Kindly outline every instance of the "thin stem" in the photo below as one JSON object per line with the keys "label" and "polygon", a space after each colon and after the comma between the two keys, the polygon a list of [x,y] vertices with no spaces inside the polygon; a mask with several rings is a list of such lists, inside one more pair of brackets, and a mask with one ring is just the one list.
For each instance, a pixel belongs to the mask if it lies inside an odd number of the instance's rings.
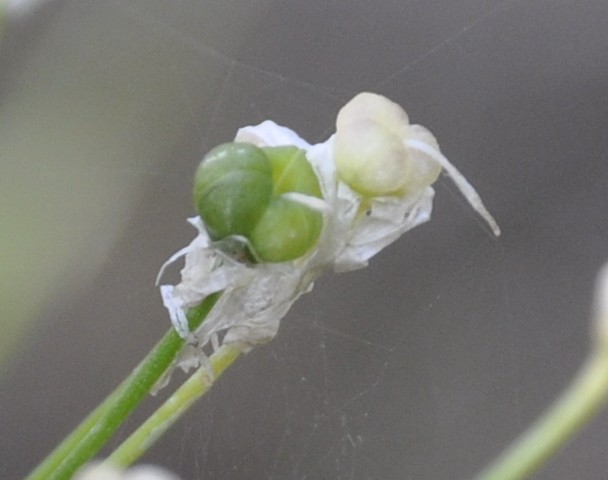
{"label": "thin stem", "polygon": [[537,470],[552,455],[582,426],[587,423],[608,398],[608,347],[598,347],[591,355],[569,387],[547,411],[498,458],[475,479],[480,480],[516,480],[526,478]]}
{"label": "thin stem", "polygon": [[[96,455],[107,441],[169,368],[184,345],[184,341],[172,328],[117,389],[112,393],[25,479],[28,480],[69,480],[75,471]],[[188,311],[188,319],[192,330],[196,329],[203,321],[222,293],[216,293],[208,297],[198,306]]]}
{"label": "thin stem", "polygon": [[199,399],[210,389],[216,379],[239,357],[241,350],[233,346],[224,345],[209,357],[211,372],[209,370],[209,366],[201,367],[126,440],[107,458],[106,462],[117,467],[128,467],[139,458]]}

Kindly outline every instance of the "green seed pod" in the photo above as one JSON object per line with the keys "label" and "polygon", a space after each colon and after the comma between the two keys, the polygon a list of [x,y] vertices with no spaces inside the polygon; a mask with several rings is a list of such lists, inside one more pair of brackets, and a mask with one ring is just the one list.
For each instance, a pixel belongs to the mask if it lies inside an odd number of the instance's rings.
{"label": "green seed pod", "polygon": [[289,192],[296,192],[322,198],[322,195],[316,174],[307,159],[304,151],[294,146],[282,146],[280,147],[267,147],[263,148],[272,165],[273,188],[273,195],[279,195]]}
{"label": "green seed pod", "polygon": [[194,201],[197,211],[205,223],[212,239],[219,240],[231,235],[239,235],[248,236],[258,222],[268,205],[272,195],[272,170],[270,162],[262,150],[252,145],[243,143],[227,143],[215,147],[202,160],[195,174]]}
{"label": "green seed pod", "polygon": [[295,259],[303,255],[316,245],[322,229],[323,221],[320,213],[296,202],[278,197],[284,193],[295,192],[322,198],[322,194],[316,174],[307,159],[304,151],[294,146],[264,147],[263,149],[272,164],[273,190],[273,200],[268,207],[260,221],[252,233],[251,240],[256,252],[261,259],[272,262],[281,262]]}
{"label": "green seed pod", "polygon": [[272,200],[257,226],[252,232],[250,239],[255,250],[260,259],[270,262],[282,262],[296,259],[308,252],[312,247],[316,245],[323,226],[322,215],[298,203],[288,199],[279,197]]}
{"label": "green seed pod", "polygon": [[195,175],[194,199],[196,207],[212,239],[221,240],[233,235],[241,235],[249,239],[255,257],[262,261],[279,262],[294,260],[309,251],[317,244],[323,225],[322,214],[294,200],[282,197],[285,193],[295,192],[315,197],[322,198],[320,187],[315,173],[307,159],[304,151],[292,146],[259,148],[245,143],[230,143],[217,146],[204,157]]}

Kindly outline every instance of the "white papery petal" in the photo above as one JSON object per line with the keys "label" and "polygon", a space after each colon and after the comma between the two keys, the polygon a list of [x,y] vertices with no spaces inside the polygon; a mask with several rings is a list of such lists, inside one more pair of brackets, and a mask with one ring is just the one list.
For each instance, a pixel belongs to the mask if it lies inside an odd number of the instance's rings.
{"label": "white papery petal", "polygon": [[309,143],[304,140],[289,128],[278,125],[271,120],[267,120],[254,127],[250,125],[239,129],[235,137],[234,141],[248,143],[261,147],[268,146],[274,147],[279,146],[295,146],[306,151],[311,147]]}

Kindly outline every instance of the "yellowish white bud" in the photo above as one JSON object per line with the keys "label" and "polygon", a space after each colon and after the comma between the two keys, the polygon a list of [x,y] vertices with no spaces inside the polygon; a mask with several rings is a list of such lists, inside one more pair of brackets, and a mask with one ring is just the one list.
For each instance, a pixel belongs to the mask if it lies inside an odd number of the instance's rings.
{"label": "yellowish white bud", "polygon": [[337,128],[334,140],[333,154],[337,172],[340,179],[353,190],[364,197],[370,198],[388,196],[415,198],[436,181],[442,169],[446,171],[473,207],[488,223],[495,235],[500,235],[499,227],[484,205],[474,188],[440,151],[438,143],[432,133],[424,127],[410,124],[407,114],[399,105],[380,95],[366,92],[357,95],[340,110],[336,124]]}
{"label": "yellowish white bud", "polygon": [[371,197],[391,195],[403,196],[420,191],[434,182],[441,172],[441,166],[432,158],[408,147],[405,140],[412,139],[420,140],[438,149],[437,143],[432,134],[422,126],[410,125],[406,112],[397,104],[380,95],[365,92],[356,96],[340,110],[336,123],[337,130],[334,140],[334,157],[338,174],[342,180],[354,190],[364,196]]}
{"label": "yellowish white bud", "polygon": [[337,129],[339,130],[354,122],[366,120],[377,124],[389,132],[401,137],[404,133],[409,123],[409,119],[406,113],[401,106],[381,95],[368,92],[363,92],[357,95],[341,108],[337,116],[336,123]]}
{"label": "yellowish white bud", "polygon": [[399,194],[405,187],[412,168],[412,163],[400,137],[386,129],[381,125],[365,119],[360,121],[350,123],[339,129],[334,139],[334,153],[337,171],[341,179],[354,190],[364,196],[370,197]]}

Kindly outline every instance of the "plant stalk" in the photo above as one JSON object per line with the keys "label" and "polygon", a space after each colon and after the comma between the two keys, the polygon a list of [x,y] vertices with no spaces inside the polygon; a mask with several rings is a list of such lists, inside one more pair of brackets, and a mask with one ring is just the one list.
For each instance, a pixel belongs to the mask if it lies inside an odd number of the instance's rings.
{"label": "plant stalk", "polygon": [[[185,342],[172,328],[160,341],[119,387],[112,393],[28,476],[25,480],[69,480],[76,471],[96,455],[119,427],[171,366]],[[199,327],[222,293],[218,292],[209,296],[197,307],[191,309],[188,313],[189,327],[193,330]]]}
{"label": "plant stalk", "polygon": [[195,402],[208,392],[217,378],[240,356],[241,350],[234,346],[228,345],[223,345],[209,357],[209,365],[200,368],[168,399],[126,440],[107,458],[106,462],[113,466],[125,468],[129,466],[142,456]]}
{"label": "plant stalk", "polygon": [[527,478],[540,468],[575,432],[588,422],[608,398],[608,347],[598,345],[583,366],[571,384],[548,410],[501,455],[493,463],[477,476],[475,480],[518,480]]}

